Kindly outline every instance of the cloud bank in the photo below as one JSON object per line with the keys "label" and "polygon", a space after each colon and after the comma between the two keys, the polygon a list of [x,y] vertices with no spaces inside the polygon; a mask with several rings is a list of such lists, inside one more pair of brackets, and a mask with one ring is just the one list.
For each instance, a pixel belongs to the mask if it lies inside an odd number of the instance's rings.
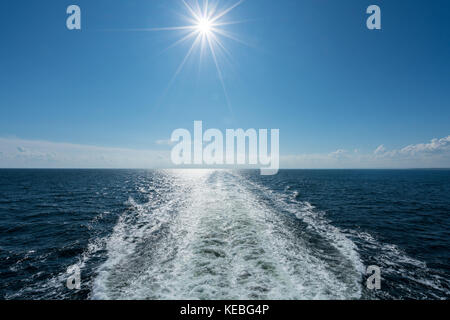
{"label": "cloud bank", "polygon": [[[0,168],[144,168],[169,168],[173,167],[170,161],[170,146],[164,140],[156,144],[166,145],[167,151],[129,149],[125,148],[113,148],[45,141],[29,140],[14,138],[0,138]],[[356,149],[352,151],[341,149],[324,154],[281,155],[281,168],[299,168],[312,169],[339,168],[343,169],[350,168],[450,168],[450,136],[438,139],[434,139],[427,143],[412,144],[399,149],[389,150],[382,144],[372,152],[362,153]]]}
{"label": "cloud bank", "polygon": [[413,144],[400,149],[388,150],[382,144],[371,153],[362,153],[357,150],[349,151],[342,149],[326,154],[312,154],[287,156],[281,157],[282,164],[284,168],[380,168],[392,168],[396,169],[405,168],[450,168],[450,135],[440,139],[434,139],[427,143]]}
{"label": "cloud bank", "polygon": [[5,168],[161,168],[166,166],[170,157],[169,151],[138,150],[123,148],[113,148],[44,141],[0,138],[0,167]]}

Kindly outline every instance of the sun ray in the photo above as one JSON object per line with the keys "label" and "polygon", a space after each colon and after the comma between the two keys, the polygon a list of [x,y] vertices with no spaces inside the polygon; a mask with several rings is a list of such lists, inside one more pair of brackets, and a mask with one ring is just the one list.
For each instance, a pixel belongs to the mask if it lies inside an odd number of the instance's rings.
{"label": "sun ray", "polygon": [[191,25],[187,25],[189,26],[168,27],[154,28],[139,28],[125,29],[121,29],[117,31],[146,31],[144,32],[153,31],[172,31],[187,30],[191,30],[195,29],[195,26]]}
{"label": "sun ray", "polygon": [[191,38],[195,37],[197,34],[197,32],[193,31],[192,31],[182,38],[178,40],[166,48],[163,52],[168,50],[186,41]]}
{"label": "sun ray", "polygon": [[215,15],[218,5],[218,3],[220,2],[216,1],[212,3],[210,1],[208,4],[209,9],[207,13],[207,18],[210,19]]}
{"label": "sun ray", "polygon": [[215,33],[219,34],[227,38],[235,41],[248,46],[249,44],[244,41],[240,39],[236,36],[230,33],[223,30],[217,28],[213,28]]}
{"label": "sun ray", "polygon": [[207,19],[210,17],[208,17],[209,7],[209,1],[207,0],[205,0],[204,5],[203,17]]}
{"label": "sun ray", "polygon": [[218,73],[219,79],[222,85],[227,103],[227,105],[231,113],[233,113],[233,112],[224,81],[221,69],[218,62],[214,47],[212,43],[212,38],[208,37],[207,39],[215,65]]}
{"label": "sun ray", "polygon": [[[229,59],[233,60],[233,57],[230,51],[219,41],[217,37],[213,34],[211,37],[212,41],[222,50]],[[229,62],[231,61],[226,61]]]}
{"label": "sun ray", "polygon": [[221,18],[240,5],[245,1],[243,0],[241,0],[239,1],[227,9],[226,9],[215,16],[211,19],[213,23]]}
{"label": "sun ray", "polygon": [[216,23],[211,24],[215,27],[223,26],[232,25],[240,24],[248,22],[250,20],[242,20],[240,21],[232,21]]}
{"label": "sun ray", "polygon": [[181,1],[183,2],[185,6],[192,15],[196,20],[200,20],[201,19],[201,15],[200,17],[189,4],[184,0]]}
{"label": "sun ray", "polygon": [[187,61],[191,55],[193,51],[198,43],[198,42],[201,37],[201,35],[197,35],[197,37],[192,44],[186,55],[181,63],[177,69],[175,73],[171,79],[165,91],[166,92],[167,92],[175,81],[179,74],[182,70]]}

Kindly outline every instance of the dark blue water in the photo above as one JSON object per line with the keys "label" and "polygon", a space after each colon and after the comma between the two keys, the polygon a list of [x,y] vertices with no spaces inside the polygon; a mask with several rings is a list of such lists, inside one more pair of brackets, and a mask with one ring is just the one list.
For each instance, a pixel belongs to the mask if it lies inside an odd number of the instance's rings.
{"label": "dark blue water", "polygon": [[[274,177],[261,177],[258,171],[187,170],[182,171],[104,170],[0,170],[0,298],[8,299],[447,299],[450,295],[450,196],[450,170],[284,170]],[[369,290],[366,286],[366,268],[371,264],[381,268],[382,290]],[[74,266],[81,271],[81,290],[69,290],[65,284]]]}

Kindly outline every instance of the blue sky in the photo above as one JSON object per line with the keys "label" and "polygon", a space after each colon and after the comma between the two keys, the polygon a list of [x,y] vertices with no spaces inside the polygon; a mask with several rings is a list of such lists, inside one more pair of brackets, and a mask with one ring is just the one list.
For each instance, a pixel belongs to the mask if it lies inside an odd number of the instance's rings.
{"label": "blue sky", "polygon": [[[206,53],[201,62],[198,54],[193,54],[174,82],[167,88],[190,46],[190,41],[164,51],[181,36],[181,31],[134,31],[130,29],[179,26],[187,23],[179,16],[186,13],[181,0],[103,0],[39,1],[5,0],[0,8],[0,167],[87,167],[126,167],[126,159],[140,157],[160,159],[148,162],[148,166],[160,166],[171,147],[163,144],[178,127],[192,130],[193,120],[201,120],[207,128],[279,128],[282,157],[286,167],[450,167],[450,23],[450,2],[443,0],[425,1],[299,0],[247,0],[227,15],[227,19],[245,23],[226,26],[226,30],[238,36],[245,44],[223,38],[223,44],[231,54],[230,62],[219,57],[229,101],[228,105],[211,55]],[[66,7],[71,4],[80,5],[82,12],[82,31],[69,31],[66,27]],[[380,5],[382,15],[382,30],[367,30],[365,9],[372,4]],[[143,159],[127,166],[147,166]],[[224,1],[219,4],[225,7],[237,1]],[[116,158],[128,154],[119,164]]]}

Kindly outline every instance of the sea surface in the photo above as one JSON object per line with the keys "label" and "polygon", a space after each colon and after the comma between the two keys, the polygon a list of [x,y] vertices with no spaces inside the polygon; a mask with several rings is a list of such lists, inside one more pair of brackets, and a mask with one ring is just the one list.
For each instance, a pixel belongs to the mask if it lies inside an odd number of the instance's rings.
{"label": "sea surface", "polygon": [[[0,170],[0,299],[449,299],[450,292],[450,170],[282,170],[277,176],[263,177],[256,171],[191,170]],[[368,290],[366,268],[373,265],[381,269],[381,290]],[[66,280],[76,269],[80,270],[81,290],[68,290]]]}

